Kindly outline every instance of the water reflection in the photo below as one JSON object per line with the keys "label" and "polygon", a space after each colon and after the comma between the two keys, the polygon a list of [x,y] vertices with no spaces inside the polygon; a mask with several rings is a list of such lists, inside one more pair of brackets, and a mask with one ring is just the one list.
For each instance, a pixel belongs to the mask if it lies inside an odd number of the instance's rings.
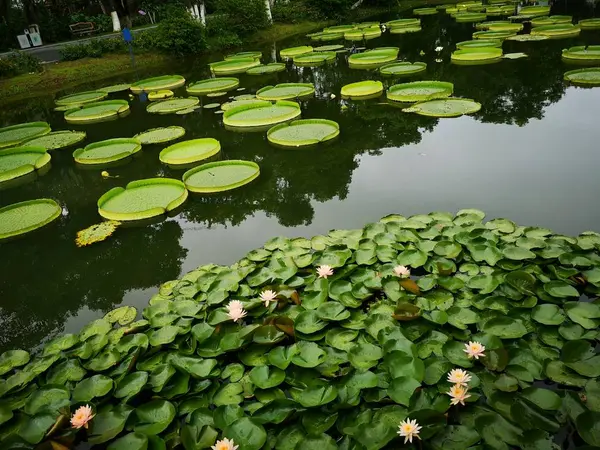
{"label": "water reflection", "polygon": [[[285,82],[315,82],[316,97],[302,102],[303,118],[325,118],[339,122],[343,134],[330,144],[306,150],[282,150],[269,145],[263,133],[234,133],[224,129],[220,115],[205,109],[183,116],[146,114],[146,102],[132,101],[130,117],[86,126],[66,124],[49,97],[41,97],[0,109],[0,125],[39,120],[49,121],[54,129],[87,130],[88,138],[83,144],[109,138],[128,137],[153,127],[179,125],[187,128],[186,138],[214,137],[222,142],[222,158],[252,160],[261,166],[261,177],[242,189],[212,196],[191,196],[178,217],[142,228],[120,228],[112,240],[81,250],[74,245],[75,232],[99,221],[95,202],[105,191],[135,179],[157,176],[180,178],[183,171],[160,165],[158,154],[164,146],[145,146],[138,158],[109,171],[117,178],[102,178],[99,170],[83,170],[74,165],[70,148],[52,152],[52,168],[47,174],[18,187],[0,192],[0,206],[41,196],[55,198],[68,208],[68,215],[42,232],[0,247],[0,347],[34,347],[48,334],[71,330],[123,302],[143,305],[151,288],[205,262],[229,264],[273,235],[312,235],[333,228],[355,228],[393,211],[406,214],[474,207],[530,225],[548,226],[569,234],[596,227],[600,214],[593,195],[600,187],[593,169],[600,159],[592,150],[600,135],[593,121],[600,112],[599,91],[567,88],[561,78],[567,68],[560,60],[560,49],[574,45],[600,43],[600,32],[582,32],[579,38],[526,43],[506,42],[504,52],[526,52],[530,58],[484,66],[462,67],[449,62],[454,43],[470,39],[473,24],[458,24],[443,14],[423,18],[423,32],[384,37],[366,42],[367,47],[398,46],[403,60],[428,62],[427,72],[418,78],[454,82],[455,95],[474,99],[484,105],[479,113],[469,118],[439,120],[406,113],[377,99],[361,102],[343,101],[338,93],[343,85],[369,78],[382,80],[389,87],[395,79],[381,78],[376,71],[349,70],[343,53],[336,62],[312,68],[289,65],[286,71],[265,77],[240,76],[244,91],[233,91],[232,96],[255,91],[264,85]],[[194,81],[208,76],[205,58],[185,62],[175,71]],[[557,3],[553,14],[590,15],[587,6]],[[280,48],[306,43],[303,37],[276,44]],[[118,78],[101,83],[106,85],[129,80]],[[267,61],[273,49],[269,46],[263,49]],[[161,69],[138,75],[159,75]],[[97,87],[89,84],[78,90]]]}

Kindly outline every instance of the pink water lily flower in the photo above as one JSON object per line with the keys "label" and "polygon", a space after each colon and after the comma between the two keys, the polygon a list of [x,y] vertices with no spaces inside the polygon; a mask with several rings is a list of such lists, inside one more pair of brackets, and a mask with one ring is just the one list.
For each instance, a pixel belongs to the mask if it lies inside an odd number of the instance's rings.
{"label": "pink water lily flower", "polygon": [[270,290],[266,290],[260,293],[260,298],[264,303],[266,308],[269,306],[270,302],[277,302],[276,298],[278,294],[277,292]]}
{"label": "pink water lily flower", "polygon": [[317,268],[317,271],[319,278],[328,278],[328,277],[333,275],[334,272],[332,267],[328,265],[322,265]]}
{"label": "pink water lily flower", "polygon": [[244,309],[242,301],[234,300],[227,305],[228,317],[235,322],[236,322],[244,318],[248,314]]}
{"label": "pink water lily flower", "polygon": [[405,437],[404,443],[408,442],[412,443],[413,437],[420,439],[419,434],[422,427],[418,425],[417,420],[411,420],[408,418],[400,423],[398,433],[401,437]]}
{"label": "pink water lily flower", "polygon": [[72,416],[70,420],[71,426],[78,429],[83,427],[87,429],[88,427],[88,422],[90,422],[94,416],[92,409],[89,405],[79,407]]}
{"label": "pink water lily flower", "polygon": [[212,450],[237,450],[239,446],[240,445],[234,445],[234,440],[225,438],[222,440],[220,440],[215,443],[215,445],[211,446]]}
{"label": "pink water lily flower", "polygon": [[474,341],[472,341],[466,344],[465,343],[465,347],[464,352],[467,353],[468,358],[472,358],[479,359],[479,357],[484,357],[485,346],[483,346],[480,342]]}

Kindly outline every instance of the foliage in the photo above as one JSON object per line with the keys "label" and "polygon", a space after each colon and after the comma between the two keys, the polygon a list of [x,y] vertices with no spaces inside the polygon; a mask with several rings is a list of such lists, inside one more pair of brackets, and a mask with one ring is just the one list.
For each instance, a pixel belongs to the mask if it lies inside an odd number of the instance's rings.
{"label": "foliage", "polygon": [[117,53],[125,51],[127,47],[121,38],[109,38],[107,39],[94,39],[81,43],[77,43],[71,44],[61,47],[59,51],[62,60],[71,61],[88,57],[99,58],[108,53]]}
{"label": "foliage", "polygon": [[332,18],[332,19],[344,17],[350,12],[350,7],[356,2],[353,0],[306,0],[306,4],[309,8],[313,8],[318,11],[320,16],[326,18]]}
{"label": "foliage", "polygon": [[309,5],[304,1],[291,1],[287,2],[277,1],[272,8],[273,21],[277,22],[288,23],[295,23],[322,18],[319,9],[313,5]]}
{"label": "foliage", "polygon": [[72,24],[82,22],[92,22],[96,30],[100,33],[111,32],[113,28],[112,27],[112,21],[110,16],[105,14],[100,14],[92,16],[89,16],[83,13],[77,13],[70,16],[70,23]]}
{"label": "foliage", "polygon": [[218,0],[217,5],[217,14],[224,14],[225,20],[223,30],[227,30],[235,33],[242,37],[250,35],[252,33],[269,25],[264,4],[264,0]]}
{"label": "foliage", "polygon": [[[21,447],[45,442],[54,448],[83,441],[116,449],[134,447],[171,448],[181,442],[186,450],[208,448],[223,436],[234,440],[241,450],[308,448],[380,449],[402,443],[396,433],[400,422],[410,417],[422,426],[419,437],[428,448],[468,448],[478,443],[493,448],[550,448],[555,435],[559,446],[569,434],[594,447],[600,440],[599,362],[593,348],[599,336],[600,304],[578,301],[582,293],[594,298],[600,290],[600,234],[588,232],[574,238],[558,235],[544,228],[519,226],[504,218],[483,223],[483,212],[465,209],[453,217],[449,212],[409,217],[391,215],[360,230],[338,230],[310,239],[274,238],[230,267],[206,265],[161,286],[138,322],[131,307],[119,308],[85,326],[78,335],[59,336],[46,344],[37,356],[18,349],[0,355],[2,441]],[[456,367],[466,369],[471,377],[466,405],[451,406],[446,375]],[[94,416],[88,429],[75,430],[67,425],[71,413],[84,404],[92,405]],[[483,343],[486,355],[477,360],[467,358],[463,345],[470,340]],[[229,319],[227,307],[233,299],[240,301],[248,315],[236,323]],[[325,279],[315,275],[319,265],[330,265],[334,273]],[[411,267],[411,278],[398,278],[396,264]],[[266,306],[260,294],[270,289],[277,297]]]}
{"label": "foliage", "polygon": [[41,60],[27,52],[15,51],[5,57],[0,58],[0,78],[13,76],[25,73],[41,72],[42,70]]}
{"label": "foliage", "polygon": [[90,245],[94,243],[104,241],[114,233],[120,224],[118,221],[105,221],[101,223],[96,224],[78,232],[76,238],[76,244],[78,247],[82,247]]}
{"label": "foliage", "polygon": [[160,22],[157,28],[147,32],[151,34],[154,47],[168,54],[184,55],[189,54],[197,54],[206,50],[207,46],[204,25],[188,16],[181,16],[179,17],[173,17]]}

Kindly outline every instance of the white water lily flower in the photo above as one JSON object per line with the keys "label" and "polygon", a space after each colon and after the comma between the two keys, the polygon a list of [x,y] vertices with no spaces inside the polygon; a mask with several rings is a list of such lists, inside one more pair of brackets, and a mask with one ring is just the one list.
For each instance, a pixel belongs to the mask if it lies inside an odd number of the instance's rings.
{"label": "white water lily flower", "polygon": [[443,47],[441,46],[437,46],[435,49],[436,52],[441,52],[443,49]]}
{"label": "white water lily flower", "polygon": [[260,298],[264,303],[266,308],[269,306],[270,302],[277,302],[276,298],[278,294],[277,292],[270,290],[266,290],[260,293]]}
{"label": "white water lily flower", "polygon": [[401,437],[405,437],[404,443],[408,442],[412,443],[413,437],[420,439],[418,435],[420,432],[421,426],[419,426],[416,420],[411,420],[408,418],[400,423],[398,433]]}
{"label": "white water lily flower", "polygon": [[237,450],[239,446],[240,445],[234,445],[234,440],[232,439],[225,438],[222,440],[217,441],[215,445],[211,446],[211,450]]}
{"label": "white water lily flower", "polygon": [[435,61],[436,63],[440,63],[444,61],[440,58],[436,58]]}
{"label": "white water lily flower", "polygon": [[465,370],[459,369],[454,369],[448,373],[448,382],[459,385],[463,386],[467,386],[470,381],[472,377]]}
{"label": "white water lily flower", "polygon": [[406,266],[398,265],[393,269],[396,276],[403,278],[409,277],[410,275],[410,270]]}
{"label": "white water lily flower", "polygon": [[328,265],[322,265],[317,268],[317,271],[319,278],[326,278],[333,275],[334,272],[332,268]]}
{"label": "white water lily flower", "polygon": [[227,309],[229,318],[235,322],[245,317],[247,313],[244,309],[242,301],[234,300],[227,305]]}
{"label": "white water lily flower", "polygon": [[465,347],[464,352],[468,354],[466,355],[470,358],[480,359],[478,358],[480,357],[484,357],[485,346],[483,346],[480,342],[472,341],[467,344],[465,344]]}
{"label": "white water lily flower", "polygon": [[456,405],[460,403],[461,405],[465,405],[465,400],[472,396],[468,394],[468,389],[462,385],[456,384],[451,387],[451,389],[447,393],[451,398],[451,404]]}

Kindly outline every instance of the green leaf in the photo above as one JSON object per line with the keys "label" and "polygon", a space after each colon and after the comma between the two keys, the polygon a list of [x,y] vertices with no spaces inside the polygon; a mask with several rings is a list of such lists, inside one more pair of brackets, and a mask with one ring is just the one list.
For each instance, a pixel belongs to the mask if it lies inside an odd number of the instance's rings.
{"label": "green leaf", "polygon": [[586,360],[571,362],[565,362],[565,365],[579,374],[588,377],[596,377],[600,376],[600,355],[598,355]]}
{"label": "green leaf", "polygon": [[309,368],[315,367],[325,361],[326,355],[325,351],[319,347],[316,343],[301,341],[296,344],[297,350],[292,357],[292,363],[298,366]]}
{"label": "green leaf", "polygon": [[28,399],[25,405],[24,410],[28,415],[33,416],[40,413],[46,413],[56,415],[59,409],[70,404],[70,392],[65,388],[57,386],[53,386],[47,385],[35,391]]}
{"label": "green leaf", "polygon": [[133,409],[127,406],[120,405],[110,410],[106,410],[97,414],[92,421],[90,433],[88,436],[88,441],[93,444],[100,444],[108,441],[114,438],[123,430],[128,417]]}
{"label": "green leaf", "polygon": [[209,339],[213,335],[215,328],[205,322],[202,322],[197,324],[192,327],[191,331],[194,337],[199,344]]}
{"label": "green leaf", "polygon": [[565,316],[561,308],[556,305],[552,304],[542,304],[535,307],[532,311],[531,318],[536,321],[545,325],[559,325],[563,323],[565,319]]}
{"label": "green leaf", "polygon": [[225,405],[235,405],[240,404],[243,400],[242,394],[244,390],[242,384],[238,383],[230,383],[222,386],[215,394],[213,398],[213,403],[218,406]]}
{"label": "green leaf", "polygon": [[4,375],[13,369],[24,365],[28,363],[30,359],[30,354],[23,350],[11,350],[6,352],[5,352],[0,355],[0,375]]}
{"label": "green leaf", "polygon": [[356,343],[348,352],[348,358],[352,366],[358,369],[368,369],[376,365],[383,355],[380,347],[366,343]]}
{"label": "green leaf", "polygon": [[481,331],[498,337],[502,339],[514,339],[521,338],[529,332],[522,321],[519,319],[515,319],[506,316],[496,317],[486,321],[481,328]]}
{"label": "green leaf", "polygon": [[600,446],[600,413],[592,411],[587,411],[576,417],[576,428],[580,435],[587,444],[594,446]]}
{"label": "green leaf", "polygon": [[323,434],[317,437],[306,437],[299,442],[297,448],[300,448],[304,450],[337,450],[338,446],[336,445],[336,441],[326,434]]}
{"label": "green leaf", "polygon": [[338,413],[332,414],[328,412],[311,410],[303,414],[301,421],[304,428],[309,434],[309,435],[317,437],[331,428],[335,423],[338,417]]}
{"label": "green leaf", "polygon": [[573,322],[577,323],[586,329],[597,329],[600,325],[600,305],[592,303],[578,302],[568,302],[563,305],[568,316]]}
{"label": "green leaf", "polygon": [[531,388],[524,389],[521,394],[522,396],[543,410],[552,411],[560,409],[562,402],[561,397],[552,390],[534,387],[529,387]]}
{"label": "green leaf", "polygon": [[239,450],[258,450],[262,448],[267,439],[267,435],[263,427],[248,417],[244,417],[235,421],[224,430],[224,435],[233,440],[239,446]]}
{"label": "green leaf", "polygon": [[516,400],[511,407],[511,414],[519,425],[523,428],[527,430],[542,429],[549,432],[556,433],[560,426],[558,422],[545,414],[543,410],[525,400]]}
{"label": "green leaf", "polygon": [[461,254],[462,248],[460,244],[450,241],[439,241],[435,246],[433,250],[436,255],[452,259],[456,258]]}
{"label": "green leaf", "polygon": [[148,373],[144,371],[136,371],[138,372],[133,372],[127,375],[122,379],[118,382],[116,390],[114,394],[115,398],[129,398],[133,396],[138,394],[143,388],[146,384],[148,380]]}
{"label": "green leaf", "polygon": [[473,324],[478,322],[479,318],[477,313],[467,308],[462,308],[454,306],[447,311],[448,317],[448,323],[460,329],[465,330],[467,329],[469,324]]}
{"label": "green leaf", "polygon": [[534,276],[527,272],[523,271],[512,271],[505,276],[505,281],[511,286],[520,292],[526,294],[531,295],[535,295],[535,286],[536,280]]}
{"label": "green leaf", "polygon": [[272,368],[268,366],[259,366],[252,369],[249,374],[250,379],[254,385],[261,389],[269,389],[273,387],[277,386],[283,382],[285,378],[285,373],[283,370],[276,368]]}
{"label": "green leaf", "polygon": [[88,372],[82,367],[77,359],[68,359],[53,367],[50,371],[47,377],[47,382],[50,384],[54,384],[63,385],[69,381],[80,381]]}
{"label": "green leaf", "polygon": [[509,247],[505,247],[502,251],[503,256],[510,260],[514,260],[519,261],[529,259],[534,259],[537,255],[529,250],[525,248],[514,246]]}
{"label": "green leaf", "polygon": [[148,450],[148,438],[145,434],[141,433],[130,433],[112,442],[107,448],[107,450]]}
{"label": "green leaf", "polygon": [[411,397],[417,388],[421,386],[420,382],[410,377],[399,377],[392,380],[387,390],[388,396],[397,403],[403,405],[408,406],[410,401]]}
{"label": "green leaf", "polygon": [[561,350],[561,360],[567,363],[571,362],[575,362],[585,360],[592,358],[595,354],[594,348],[589,341],[583,340],[572,340],[564,344]]}
{"label": "green leaf", "polygon": [[448,425],[442,432],[437,434],[430,442],[434,450],[464,450],[477,443],[480,439],[479,433],[469,427],[462,425]]}
{"label": "green leaf", "polygon": [[108,321],[110,323],[117,323],[122,326],[127,325],[134,321],[137,315],[137,309],[131,306],[124,306],[115,309],[109,312],[104,316],[104,320]]}
{"label": "green leaf", "polygon": [[134,426],[134,431],[144,433],[150,435],[156,435],[164,431],[174,418],[176,414],[176,410],[174,405],[166,400],[156,399],[142,405],[136,408],[135,413],[137,418],[137,422]]}
{"label": "green leaf", "polygon": [[550,361],[547,365],[545,369],[546,374],[552,381],[569,386],[584,387],[587,381],[587,379],[581,377],[571,371],[563,362],[559,361]]}
{"label": "green leaf", "polygon": [[567,283],[563,281],[557,280],[544,283],[544,291],[553,297],[559,298],[579,297],[579,292],[574,287]]}
{"label": "green leaf", "polygon": [[298,404],[291,400],[285,398],[281,399],[276,399],[263,406],[254,412],[252,416],[253,420],[262,424],[269,423],[280,424],[290,416],[290,414],[298,410]]}
{"label": "green leaf", "polygon": [[468,357],[464,350],[465,348],[464,343],[458,342],[453,340],[449,341],[444,345],[443,350],[444,357],[448,359],[452,363],[461,367],[465,368],[469,368],[473,366],[473,362]]}
{"label": "green leaf", "polygon": [[32,444],[37,444],[43,439],[47,432],[55,423],[55,417],[50,414],[46,414],[42,415],[39,415],[26,419],[23,425],[18,429],[19,436],[29,443]]}
{"label": "green leaf", "polygon": [[11,419],[13,418],[13,413],[12,409],[10,405],[4,403],[0,403],[0,425],[1,425],[7,422]]}
{"label": "green leaf", "polygon": [[104,319],[100,319],[93,321],[83,327],[79,334],[79,338],[81,342],[85,341],[89,338],[93,336],[100,335],[106,335],[112,328],[111,323]]}
{"label": "green leaf", "polygon": [[290,389],[290,393],[293,399],[304,407],[310,408],[324,405],[333,401],[337,396],[337,390],[333,385],[325,383],[312,385],[304,388],[294,388]]}
{"label": "green leaf", "polygon": [[311,310],[301,312],[296,318],[295,321],[295,329],[300,332],[304,334],[311,334],[321,330],[327,326],[327,322],[323,321],[319,316],[315,310]]}
{"label": "green leaf", "polygon": [[347,351],[355,344],[351,341],[355,340],[359,333],[358,331],[354,330],[349,330],[337,328],[328,331],[325,337],[325,341],[328,345],[332,347],[343,351]]}
{"label": "green leaf", "polygon": [[112,379],[103,375],[95,375],[79,382],[75,387],[72,394],[73,400],[79,402],[87,402],[98,397],[102,397],[107,394],[112,390],[114,383]]}
{"label": "green leaf", "polygon": [[281,331],[274,325],[263,325],[256,329],[253,335],[253,341],[258,344],[268,345],[277,343],[281,341],[286,337],[285,333]]}
{"label": "green leaf", "polygon": [[331,321],[339,321],[347,319],[350,315],[350,312],[344,308],[344,306],[337,302],[327,302],[322,304],[316,309],[316,313],[319,318],[324,320]]}
{"label": "green leaf", "polygon": [[166,326],[153,331],[152,331],[149,337],[149,341],[151,346],[156,347],[162,345],[168,344],[174,341],[180,331],[179,327],[175,326]]}

